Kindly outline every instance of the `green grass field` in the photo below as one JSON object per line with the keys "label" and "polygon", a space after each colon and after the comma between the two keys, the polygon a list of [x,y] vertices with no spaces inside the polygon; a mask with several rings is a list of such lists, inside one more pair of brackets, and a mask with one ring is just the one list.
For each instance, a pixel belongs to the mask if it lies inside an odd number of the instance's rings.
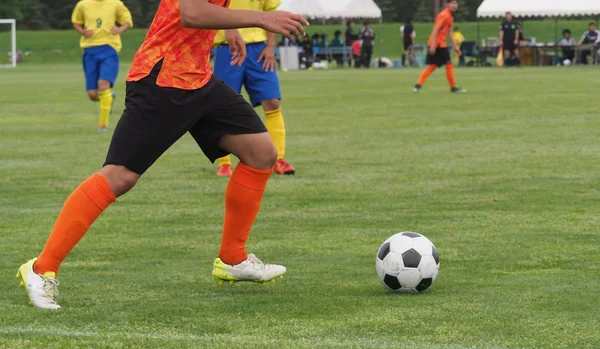
{"label": "green grass field", "polygon": [[[214,176],[215,167],[207,162],[189,135],[183,138],[152,167],[135,188],[106,211],[61,267],[61,311],[51,312],[32,308],[14,276],[19,265],[39,252],[65,199],[70,191],[102,164],[111,135],[95,132],[97,106],[86,100],[79,64],[63,65],[32,65],[0,72],[1,115],[0,120],[0,272],[0,348],[153,348],[448,348],[600,348],[599,245],[600,130],[597,105],[592,97],[598,73],[596,68],[457,69],[459,83],[470,91],[465,95],[450,95],[443,72],[435,73],[420,95],[411,92],[418,70],[346,70],[281,73],[288,138],[288,158],[298,169],[296,177],[272,177],[248,248],[266,261],[286,264],[289,273],[281,282],[267,286],[241,285],[218,287],[209,276],[218,249],[226,180]],[[382,240],[403,229],[423,232],[438,246],[441,262],[440,279],[424,295],[398,295],[385,291],[375,274],[375,256]],[[119,114],[125,91],[122,80],[117,84]]]}
{"label": "green grass field", "polygon": [[[18,50],[25,52],[30,51],[31,55],[23,58],[25,63],[47,63],[80,62],[81,58],[81,50],[78,45],[79,36],[74,30],[52,31],[32,31],[18,30],[17,35]],[[382,28],[374,23],[373,27],[379,37],[376,49],[376,55],[379,56],[383,52],[384,56],[398,59],[402,54],[402,42],[399,30],[401,23],[385,23]],[[526,37],[535,37],[538,42],[554,42],[556,34],[554,20],[532,20],[524,23]],[[147,28],[133,29],[122,36],[124,45],[121,54],[123,61],[131,61],[135,53],[143,41]],[[587,27],[589,20],[560,20],[557,27],[560,34],[565,27],[571,29],[575,38],[579,39]],[[489,37],[497,37],[500,20],[488,20],[480,23],[479,36],[482,39]],[[323,25],[316,20],[307,29],[309,35],[326,32],[331,40],[335,31],[345,29],[340,25]],[[458,23],[467,40],[477,41],[478,35],[478,25],[475,21],[474,22]],[[417,43],[426,44],[432,28],[432,23],[417,23],[415,27],[417,34]],[[8,32],[0,32],[0,53],[10,51],[10,37]],[[7,56],[1,55],[0,60],[8,60]],[[360,23],[356,26],[356,31],[360,28]]]}

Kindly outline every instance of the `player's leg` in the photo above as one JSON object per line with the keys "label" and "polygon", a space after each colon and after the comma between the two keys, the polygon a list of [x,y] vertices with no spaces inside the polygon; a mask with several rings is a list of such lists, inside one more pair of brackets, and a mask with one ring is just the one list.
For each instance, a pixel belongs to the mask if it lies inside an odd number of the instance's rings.
{"label": "player's leg", "polygon": [[456,80],[454,70],[454,65],[451,58],[449,50],[446,48],[439,48],[437,53],[438,59],[438,64],[445,65],[446,72],[446,76],[451,89],[451,92],[456,93],[466,92],[466,91],[456,86]]}
{"label": "player's leg", "polygon": [[504,65],[505,67],[509,67],[512,65],[511,54],[511,45],[513,44],[508,43],[504,43],[503,45],[504,49],[504,53],[503,51],[504,57]]}
{"label": "player's leg", "polygon": [[286,271],[282,266],[263,264],[254,256],[246,252],[246,243],[254,221],[258,213],[266,185],[277,157],[277,151],[264,125],[254,110],[244,99],[225,84],[209,82],[211,90],[210,95],[206,100],[210,100],[211,105],[203,106],[212,111],[189,130],[192,135],[209,159],[213,161],[231,152],[240,159],[227,186],[225,202],[225,216],[223,228],[221,249],[213,267],[213,275],[220,283],[225,282],[245,281],[264,282],[280,276]]}
{"label": "player's leg", "polygon": [[[216,50],[214,66],[214,73],[216,77],[222,80],[236,92],[241,93],[242,86],[245,67],[246,62],[242,67],[232,67],[230,63],[231,63],[232,56],[228,45],[221,45]],[[228,177],[232,175],[232,162],[230,154],[218,159],[218,163],[217,176],[224,177]]]}
{"label": "player's leg", "polygon": [[[57,286],[56,275],[62,262],[81,239],[101,213],[118,197],[133,188],[142,174],[178,139],[198,120],[188,117],[183,111],[183,107],[170,103],[170,94],[187,91],[172,91],[155,86],[155,76],[135,83],[129,83],[127,89],[126,108],[115,130],[104,167],[97,173],[85,180],[67,199],[58,217],[45,246],[39,257],[31,260],[20,267],[18,277],[22,277],[32,303],[37,307],[49,309],[61,308],[56,304]],[[181,121],[174,124],[172,114],[180,115]],[[180,100],[182,96],[174,96]]]}
{"label": "player's leg", "polygon": [[433,55],[428,52],[426,60],[427,67],[423,70],[416,84],[413,89],[414,92],[419,92],[431,74],[435,71],[438,66],[440,66],[438,56],[439,48]]}
{"label": "player's leg", "polygon": [[515,48],[513,52],[513,62],[514,66],[519,67],[521,66],[520,50],[519,50],[518,46],[515,46]]}
{"label": "player's leg", "polygon": [[100,106],[99,131],[108,131],[110,114],[111,114],[115,96],[114,92],[111,89],[115,84],[119,68],[119,57],[117,51],[107,45],[102,47],[103,51],[101,55],[101,59],[99,68],[98,95]]}
{"label": "player's leg", "polygon": [[262,105],[265,115],[265,125],[274,143],[278,153],[278,157],[277,162],[274,168],[275,173],[283,175],[293,175],[296,169],[285,160],[286,148],[286,131],[284,118],[280,104],[281,93],[279,80],[276,71],[265,71],[262,66],[262,62],[257,61],[265,47],[264,43],[255,44],[247,45],[248,56],[246,65],[245,76],[245,86],[250,98],[252,106]]}
{"label": "player's leg", "polygon": [[85,49],[82,60],[86,86],[86,91],[89,99],[94,102],[98,101],[98,89],[99,67],[98,61],[96,55],[89,49]]}

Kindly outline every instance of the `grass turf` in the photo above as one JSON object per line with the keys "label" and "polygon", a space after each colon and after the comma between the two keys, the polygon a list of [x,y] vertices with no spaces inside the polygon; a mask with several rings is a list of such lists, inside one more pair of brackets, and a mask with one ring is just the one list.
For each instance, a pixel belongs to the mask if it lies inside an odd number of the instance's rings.
{"label": "grass turf", "polygon": [[[189,136],[184,137],[151,168],[134,190],[108,209],[64,263],[60,273],[62,311],[51,312],[32,309],[14,277],[18,265],[39,252],[68,193],[103,162],[110,135],[96,133],[97,106],[86,100],[79,65],[33,65],[0,72],[2,111],[0,122],[0,271],[0,347],[47,347],[362,348],[600,348],[598,224],[598,163],[600,151],[597,103],[591,103],[589,87],[596,81],[594,68],[457,69],[458,81],[470,91],[465,95],[450,95],[442,71],[434,74],[420,95],[411,92],[418,70],[339,70],[281,74],[288,136],[288,158],[299,170],[295,177],[272,177],[248,248],[268,262],[282,262],[289,270],[283,282],[267,286],[217,287],[210,277],[211,263],[218,250],[226,180],[214,176],[215,168],[208,163]],[[385,291],[376,278],[374,260],[380,242],[402,229],[423,232],[437,245],[442,263],[439,281],[423,295],[396,295]],[[122,81],[117,84],[117,116],[121,108],[124,93]]]}
{"label": "grass turf", "polygon": [[[79,35],[73,30],[59,30],[37,31],[17,30],[17,49],[24,52],[31,51],[32,55],[23,57],[25,63],[50,63],[81,62],[81,50],[78,45]],[[555,34],[555,25],[553,20],[533,20],[524,22],[526,38],[535,37],[538,42],[555,42],[556,34],[560,39],[563,28],[570,28],[577,41],[587,28],[589,20],[559,20],[556,28],[559,32]],[[378,36],[378,41],[375,50],[375,57],[381,56],[382,50],[384,56],[398,59],[402,54],[402,41],[399,30],[401,23],[386,23],[381,27],[377,25],[372,25]],[[481,21],[478,29],[478,24],[474,22],[457,23],[464,35],[467,41],[477,41],[478,35],[480,39],[491,37],[497,37],[500,19]],[[147,28],[135,28],[123,34],[123,48],[121,55],[123,61],[131,61],[135,53],[143,41]],[[345,29],[340,25],[329,25],[323,26],[316,20],[307,30],[309,35],[326,32],[331,40],[335,31]],[[414,25],[417,34],[416,43],[425,45],[428,39],[432,28],[432,23],[418,23]],[[0,32],[0,53],[10,51],[10,32]],[[9,63],[8,56],[0,56],[0,64]],[[357,33],[362,24],[357,23],[355,30]],[[0,26],[0,30],[9,28],[7,27]]]}

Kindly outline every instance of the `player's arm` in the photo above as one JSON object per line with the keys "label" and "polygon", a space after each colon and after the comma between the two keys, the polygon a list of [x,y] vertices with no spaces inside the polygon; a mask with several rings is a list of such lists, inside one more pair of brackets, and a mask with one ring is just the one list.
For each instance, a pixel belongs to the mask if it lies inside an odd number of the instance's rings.
{"label": "player's arm", "polygon": [[429,52],[432,54],[434,54],[437,47],[437,40],[438,34],[442,27],[436,24],[433,29],[431,34],[430,37],[429,41],[431,44],[429,48]]}
{"label": "player's arm", "polygon": [[520,38],[520,27],[518,26],[516,27],[515,38],[515,42],[514,40],[515,45],[518,45]]}
{"label": "player's arm", "polygon": [[452,31],[448,31],[448,34],[447,34],[457,55],[461,57],[462,53],[460,49],[460,44],[456,41],[454,35],[450,32]]}
{"label": "player's arm", "polygon": [[81,35],[87,38],[91,38],[93,36],[94,32],[91,30],[85,29],[84,26],[85,20],[83,11],[79,2],[75,7],[74,10],[72,14],[72,18],[73,28]]}
{"label": "player's arm", "polygon": [[211,4],[206,0],[180,0],[180,14],[183,27],[203,29],[229,29],[259,27],[268,31],[285,35],[291,38],[291,34],[300,35],[305,35],[303,25],[309,25],[307,21],[302,17],[291,13],[282,11],[268,12],[262,12],[242,10],[232,10],[219,6]]}
{"label": "player's arm", "polygon": [[500,28],[499,37],[500,47],[503,47],[504,32],[502,26],[502,24]]}
{"label": "player's arm", "polygon": [[[259,57],[258,62],[263,62],[262,70],[269,71],[276,71],[277,65],[275,54],[275,49],[277,45],[277,35],[271,32],[267,32],[267,42],[266,46],[261,53]],[[276,11],[280,4],[280,0],[269,0],[265,2],[264,9],[263,7],[264,12],[271,12]]]}
{"label": "player's arm", "polygon": [[116,17],[117,21],[121,26],[115,26],[111,29],[111,33],[115,35],[119,35],[129,29],[133,27],[133,23],[132,16],[128,8],[121,2],[120,2],[117,8],[116,13]]}
{"label": "player's arm", "polygon": [[267,42],[266,46],[259,57],[258,62],[263,62],[263,66],[262,68],[266,71],[275,71],[277,67],[277,64],[275,55],[275,51],[277,34],[268,31],[267,36]]}

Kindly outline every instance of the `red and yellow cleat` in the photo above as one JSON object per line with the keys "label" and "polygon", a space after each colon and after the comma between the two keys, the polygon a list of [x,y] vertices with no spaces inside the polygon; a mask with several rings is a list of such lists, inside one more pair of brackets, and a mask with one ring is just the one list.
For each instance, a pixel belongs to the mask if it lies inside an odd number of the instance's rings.
{"label": "red and yellow cleat", "polygon": [[232,169],[231,165],[227,164],[226,165],[222,165],[218,167],[217,174],[217,176],[222,177],[230,177],[232,174]]}
{"label": "red and yellow cleat", "polygon": [[276,173],[282,175],[294,175],[295,173],[295,168],[286,161],[283,159],[278,159],[276,163],[273,170]]}

